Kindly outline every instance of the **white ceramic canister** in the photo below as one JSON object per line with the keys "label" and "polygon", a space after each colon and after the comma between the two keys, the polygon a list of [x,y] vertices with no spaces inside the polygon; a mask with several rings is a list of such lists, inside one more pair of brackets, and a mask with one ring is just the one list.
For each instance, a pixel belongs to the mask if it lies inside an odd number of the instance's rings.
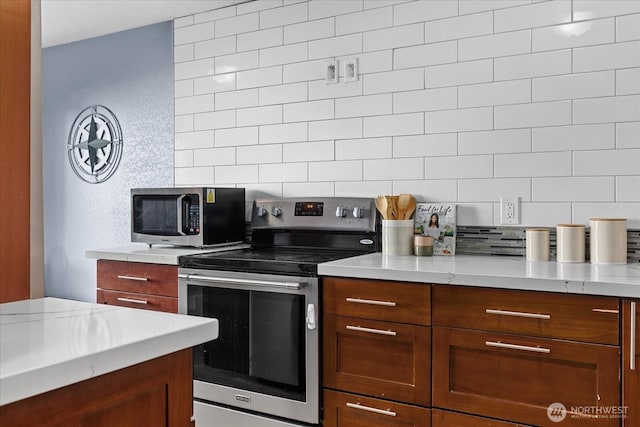
{"label": "white ceramic canister", "polygon": [[414,219],[409,220],[382,220],[382,255],[413,255],[413,249]]}
{"label": "white ceramic canister", "polygon": [[550,233],[548,228],[531,228],[526,230],[526,257],[528,261],[549,261],[549,237]]}
{"label": "white ceramic canister", "polygon": [[556,227],[556,238],[557,260],[559,262],[574,262],[581,263],[585,261],[585,226],[581,224],[558,224]]}
{"label": "white ceramic canister", "polygon": [[627,264],[627,231],[625,218],[590,218],[590,261],[594,264]]}

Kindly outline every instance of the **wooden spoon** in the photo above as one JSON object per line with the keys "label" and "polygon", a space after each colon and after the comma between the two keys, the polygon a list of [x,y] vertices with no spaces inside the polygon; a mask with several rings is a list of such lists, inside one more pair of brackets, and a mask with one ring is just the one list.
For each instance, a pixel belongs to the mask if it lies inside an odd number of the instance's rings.
{"label": "wooden spoon", "polygon": [[388,209],[389,209],[387,197],[383,196],[380,195],[376,197],[375,202],[376,207],[384,219],[389,219],[388,216]]}
{"label": "wooden spoon", "polygon": [[406,219],[406,213],[409,208],[412,196],[409,194],[404,193],[406,194],[400,194],[398,197],[397,207],[398,213],[398,219],[402,219],[400,220]]}
{"label": "wooden spoon", "polygon": [[406,209],[404,219],[410,219],[414,212],[416,208],[416,199],[412,196],[411,195],[408,208]]}

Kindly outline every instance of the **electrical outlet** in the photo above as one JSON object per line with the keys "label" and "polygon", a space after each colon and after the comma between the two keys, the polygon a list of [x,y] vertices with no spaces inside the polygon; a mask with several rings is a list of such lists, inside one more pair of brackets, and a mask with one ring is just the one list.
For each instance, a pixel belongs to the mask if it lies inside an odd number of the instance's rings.
{"label": "electrical outlet", "polygon": [[338,60],[327,60],[325,63],[325,84],[334,84],[338,83]]}
{"label": "electrical outlet", "polygon": [[358,64],[358,58],[348,58],[343,61],[344,67],[344,82],[350,82],[357,81],[359,77]]}
{"label": "electrical outlet", "polygon": [[516,225],[520,224],[520,196],[513,197],[507,196],[503,196],[500,198],[501,216],[501,225]]}

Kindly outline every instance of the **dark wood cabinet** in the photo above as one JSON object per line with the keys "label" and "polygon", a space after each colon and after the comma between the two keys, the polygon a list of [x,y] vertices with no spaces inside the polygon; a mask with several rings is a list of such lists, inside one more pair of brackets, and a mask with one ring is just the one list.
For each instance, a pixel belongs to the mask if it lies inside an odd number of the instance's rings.
{"label": "dark wood cabinet", "polygon": [[640,426],[640,318],[640,300],[628,300],[623,302],[623,333],[622,352],[623,376],[622,380],[623,386],[623,408],[626,416],[623,420],[623,427],[636,427]]}
{"label": "dark wood cabinet", "polygon": [[434,409],[432,412],[432,427],[526,427],[523,425],[475,416],[448,411]]}
{"label": "dark wood cabinet", "polygon": [[97,261],[97,303],[106,304],[178,313],[178,287],[177,266],[170,265],[102,260]]}

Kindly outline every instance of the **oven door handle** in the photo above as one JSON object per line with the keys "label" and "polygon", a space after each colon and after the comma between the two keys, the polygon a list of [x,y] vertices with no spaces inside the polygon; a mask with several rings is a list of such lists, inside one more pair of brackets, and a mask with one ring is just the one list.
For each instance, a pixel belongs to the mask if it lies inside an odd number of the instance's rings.
{"label": "oven door handle", "polygon": [[300,290],[302,286],[300,283],[294,282],[281,282],[260,280],[240,279],[221,277],[206,276],[195,274],[189,274],[179,273],[177,278],[191,280],[222,283],[247,285],[267,287],[288,289],[293,290]]}

